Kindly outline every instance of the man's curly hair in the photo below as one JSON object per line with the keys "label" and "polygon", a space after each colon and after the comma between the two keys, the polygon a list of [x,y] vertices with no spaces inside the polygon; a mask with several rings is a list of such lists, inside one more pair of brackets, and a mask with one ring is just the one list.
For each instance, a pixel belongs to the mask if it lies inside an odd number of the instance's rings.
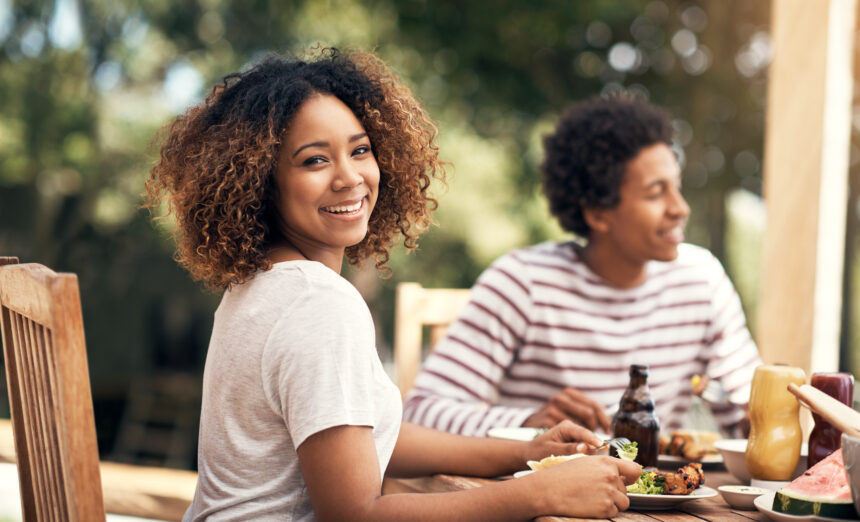
{"label": "man's curly hair", "polygon": [[664,111],[634,97],[625,95],[613,95],[575,103],[564,111],[553,133],[544,137],[545,158],[541,166],[544,192],[549,202],[550,209],[565,230],[587,238],[590,230],[584,218],[583,208],[611,208],[619,202],[619,192],[627,165],[642,149],[658,143],[672,144],[673,129],[670,116]]}
{"label": "man's curly hair", "polygon": [[379,194],[364,240],[346,250],[348,261],[354,264],[373,256],[377,268],[384,268],[396,235],[401,233],[406,248],[415,248],[418,235],[428,227],[436,202],[427,191],[433,176],[444,180],[445,173],[434,140],[438,130],[408,88],[376,57],[364,52],[323,49],[301,58],[269,57],[247,70],[226,76],[199,105],[192,108],[168,125],[158,161],[146,183],[146,207],[155,208],[165,200],[178,225],[175,235],[177,246],[176,259],[198,280],[217,291],[248,280],[258,270],[271,268],[266,256],[269,246],[282,238],[277,225],[275,172],[280,140],[302,103],[313,95],[323,94],[336,96],[352,110],[367,132],[380,170]]}

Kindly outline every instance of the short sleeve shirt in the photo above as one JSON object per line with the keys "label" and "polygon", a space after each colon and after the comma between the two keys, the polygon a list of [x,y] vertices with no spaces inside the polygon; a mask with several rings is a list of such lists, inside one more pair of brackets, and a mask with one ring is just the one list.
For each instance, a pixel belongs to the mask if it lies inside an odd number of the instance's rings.
{"label": "short sleeve shirt", "polygon": [[402,416],[400,393],[385,372],[376,351],[374,328],[368,308],[355,287],[321,263],[309,261],[283,262],[226,292],[216,313],[204,374],[198,462],[199,476],[194,500],[184,520],[314,520],[313,513],[295,451],[309,436],[336,425],[372,426],[381,476],[385,470],[395,445]]}

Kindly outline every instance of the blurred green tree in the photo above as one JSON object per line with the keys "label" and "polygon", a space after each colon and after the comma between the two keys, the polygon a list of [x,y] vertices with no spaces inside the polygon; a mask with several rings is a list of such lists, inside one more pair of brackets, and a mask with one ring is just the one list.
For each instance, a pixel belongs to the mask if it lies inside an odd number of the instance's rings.
{"label": "blurred green tree", "polygon": [[467,287],[493,258],[514,247],[563,236],[540,197],[538,166],[542,155],[541,136],[551,129],[557,115],[570,101],[621,89],[638,92],[670,110],[676,119],[678,150],[685,168],[686,193],[694,210],[687,237],[724,258],[725,194],[739,186],[760,193],[765,72],[769,57],[767,30],[768,2],[672,0],[458,2],[454,0],[297,0],[293,2],[204,0],[193,2],[106,0],[0,0],[0,231],[0,252],[79,274],[100,438],[107,450],[129,380],[138,375],[167,370],[201,372],[216,296],[202,291],[172,262],[169,220],[152,225],[146,212],[139,211],[144,179],[157,154],[159,128],[203,95],[214,81],[271,51],[294,51],[316,44],[375,49],[414,89],[439,124],[441,153],[451,163],[448,188],[439,187],[438,225],[425,235],[418,251],[408,256],[398,249],[391,262],[395,277],[382,281],[366,268],[346,271],[368,300],[378,322],[380,351],[385,359],[390,349],[393,292],[397,281],[416,280],[428,286]]}

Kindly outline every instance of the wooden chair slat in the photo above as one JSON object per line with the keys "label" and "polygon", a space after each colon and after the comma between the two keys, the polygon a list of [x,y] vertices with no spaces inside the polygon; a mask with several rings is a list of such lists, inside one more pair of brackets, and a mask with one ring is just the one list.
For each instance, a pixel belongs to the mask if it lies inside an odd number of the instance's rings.
{"label": "wooden chair slat", "polygon": [[[58,392],[56,358],[51,356],[54,349],[53,336],[51,330],[45,329],[43,360],[45,367],[45,373],[48,392],[46,394],[51,412],[58,412],[60,403]],[[54,486],[59,498],[58,502],[64,517],[68,517],[68,506],[66,478],[62,471],[60,448],[61,450],[60,434],[62,427],[59,422],[54,422],[48,443],[53,450],[53,462],[59,467],[54,476]],[[60,416],[55,413],[51,416],[57,420]]]}
{"label": "wooden chair slat", "polygon": [[36,513],[39,520],[43,520],[47,515],[45,511],[47,503],[43,486],[43,480],[44,474],[41,468],[41,463],[38,457],[41,453],[36,436],[38,413],[34,405],[29,367],[26,356],[27,336],[28,330],[25,317],[18,313],[12,312],[15,320],[14,331],[14,358],[17,362],[21,387],[21,408],[24,421],[24,427],[26,435],[25,442],[27,449],[27,455],[33,482],[29,488],[31,493],[36,499]]}
{"label": "wooden chair slat", "polygon": [[45,500],[44,506],[45,516],[49,519],[58,516],[52,493],[50,474],[50,452],[45,442],[45,435],[48,422],[44,404],[44,398],[40,392],[39,387],[40,376],[37,361],[38,344],[35,331],[35,324],[28,318],[24,318],[24,342],[22,351],[25,361],[24,367],[28,370],[27,378],[29,401],[34,412],[33,435],[35,455],[40,456],[36,460],[38,467],[38,485],[41,495]]}
{"label": "wooden chair slat", "polygon": [[[13,424],[22,427],[26,424],[22,406],[22,387],[18,366],[17,343],[17,324],[19,320],[18,314],[14,313],[0,302],[0,327],[2,334],[11,419]],[[23,513],[35,513],[37,509],[33,489],[34,478],[32,474],[32,465],[19,465],[18,470]],[[25,437],[13,437],[18,462],[31,463],[31,457]],[[0,265],[2,265],[7,258],[0,258]]]}
{"label": "wooden chair slat", "polygon": [[43,410],[44,430],[42,434],[44,445],[46,449],[46,460],[49,483],[48,483],[50,503],[55,510],[55,514],[63,519],[68,518],[68,514],[63,485],[63,479],[60,450],[57,402],[54,400],[55,392],[55,384],[52,372],[48,369],[52,366],[51,345],[51,331],[39,325],[34,323],[35,342],[33,351],[38,372],[41,378],[37,379],[39,386],[37,390]]}

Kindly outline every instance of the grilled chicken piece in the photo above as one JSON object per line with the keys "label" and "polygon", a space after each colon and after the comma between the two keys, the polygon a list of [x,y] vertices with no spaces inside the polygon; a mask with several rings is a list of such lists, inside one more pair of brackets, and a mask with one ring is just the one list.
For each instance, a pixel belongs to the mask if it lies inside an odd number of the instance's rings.
{"label": "grilled chicken piece", "polygon": [[678,469],[677,472],[665,472],[661,473],[665,479],[664,489],[666,494],[673,495],[685,495],[690,493],[695,489],[704,483],[704,476],[701,463],[693,462]]}
{"label": "grilled chicken piece", "polygon": [[708,448],[696,441],[693,436],[688,433],[680,432],[667,436],[661,437],[659,441],[659,453],[674,456],[680,456],[690,460],[698,460],[703,458],[708,452]]}

